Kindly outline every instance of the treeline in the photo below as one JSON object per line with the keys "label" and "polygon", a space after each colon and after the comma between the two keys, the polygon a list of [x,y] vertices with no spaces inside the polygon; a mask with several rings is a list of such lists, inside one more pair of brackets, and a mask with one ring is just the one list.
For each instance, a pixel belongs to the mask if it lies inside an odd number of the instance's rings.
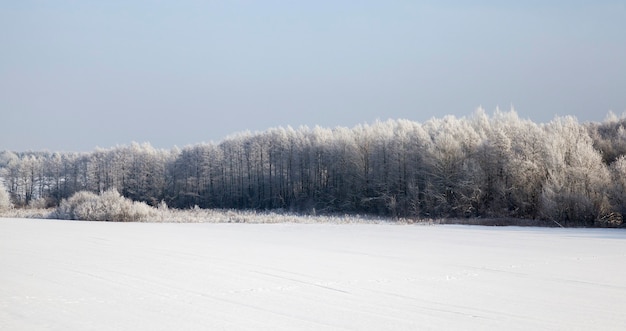
{"label": "treeline", "polygon": [[515,112],[497,112],[490,117],[480,110],[470,117],[460,118],[450,116],[421,123],[404,120],[392,120],[349,128],[277,128],[258,133],[242,133],[229,137],[218,143],[206,143],[168,150],[155,149],[148,144],[134,144],[86,153],[4,152],[0,154],[1,175],[14,204],[18,206],[57,206],[78,191],[103,192],[113,188],[126,198],[156,206],[163,201],[172,208],[225,208],[266,210],[279,209],[309,213],[355,213],[407,218],[468,217],[496,217],[540,219],[568,226],[619,226],[626,211],[626,119],[613,117],[602,123],[580,124],[572,117],[560,117],[545,125],[519,118]]}

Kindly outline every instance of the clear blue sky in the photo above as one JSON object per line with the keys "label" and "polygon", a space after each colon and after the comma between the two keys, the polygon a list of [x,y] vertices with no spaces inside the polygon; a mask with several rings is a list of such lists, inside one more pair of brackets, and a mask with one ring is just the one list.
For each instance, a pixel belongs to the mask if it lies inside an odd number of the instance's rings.
{"label": "clear blue sky", "polygon": [[582,122],[603,120],[610,109],[618,115],[626,111],[626,3],[622,1],[474,1],[340,1],[62,1],[0,1],[0,150],[90,151],[96,148],[145,141],[162,148],[219,140],[232,133],[247,130],[258,131],[277,126],[352,126],[377,119],[404,118],[421,122],[449,114],[467,117],[480,105],[490,113],[498,106],[506,111],[512,104],[522,117],[546,123],[558,115],[574,115]]}

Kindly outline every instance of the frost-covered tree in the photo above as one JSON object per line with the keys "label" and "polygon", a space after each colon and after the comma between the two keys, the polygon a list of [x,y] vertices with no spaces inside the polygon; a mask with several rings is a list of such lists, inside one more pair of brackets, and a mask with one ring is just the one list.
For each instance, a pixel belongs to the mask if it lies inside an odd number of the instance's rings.
{"label": "frost-covered tree", "polygon": [[478,134],[466,119],[459,119],[452,116],[447,116],[442,119],[434,119],[424,123],[432,141],[425,160],[427,164],[426,174],[425,201],[426,209],[431,211],[432,216],[476,216],[476,206],[480,196],[476,183],[482,179],[479,175],[477,165],[472,157],[476,152],[481,140]]}
{"label": "frost-covered tree", "polygon": [[531,218],[536,218],[538,214],[539,199],[544,181],[546,152],[544,131],[536,124],[528,120],[521,120],[515,111],[503,112],[497,111],[491,119],[480,109],[472,119],[477,132],[482,136],[482,143],[475,156],[483,172],[483,181],[477,183],[481,191],[481,197],[480,210],[492,215]]}
{"label": "frost-covered tree", "polygon": [[606,191],[610,183],[610,176],[599,152],[593,148],[592,140],[587,131],[572,116],[554,119],[547,127],[547,142],[549,149],[547,170],[548,174],[543,190],[541,200],[541,212],[544,217],[571,225],[592,225],[610,213]]}
{"label": "frost-covered tree", "polygon": [[594,147],[601,153],[603,160],[606,164],[611,164],[621,156],[626,154],[626,113],[619,117],[610,112],[605,121],[601,123],[591,123],[587,124],[587,128],[591,137],[592,137]]}
{"label": "frost-covered tree", "polygon": [[621,225],[623,220],[626,216],[626,156],[621,156],[610,166],[611,176],[611,184],[609,187],[609,199],[613,207],[614,213],[609,214],[602,220],[605,222],[609,222],[605,225]]}
{"label": "frost-covered tree", "polygon": [[13,208],[13,205],[9,194],[2,183],[0,181],[0,211],[5,211]]}
{"label": "frost-covered tree", "polygon": [[364,213],[400,217],[510,217],[552,220],[567,225],[616,225],[624,213],[623,156],[626,152],[626,124],[624,118],[610,117],[604,123],[582,125],[570,117],[558,118],[548,124],[541,125],[520,118],[514,110],[506,112],[497,111],[491,116],[480,109],[467,119],[450,116],[421,123],[404,120],[379,121],[350,128],[275,128],[262,132],[244,132],[230,136],[217,143],[201,144],[168,150],[158,150],[145,143],[96,150],[92,153],[0,152],[0,166],[5,185],[14,203],[20,206],[68,204],[71,196],[80,191],[90,192],[98,198],[82,193],[72,199],[91,213],[90,201],[104,201],[126,198],[155,206],[163,200],[170,208],[194,208],[280,209],[316,213]]}

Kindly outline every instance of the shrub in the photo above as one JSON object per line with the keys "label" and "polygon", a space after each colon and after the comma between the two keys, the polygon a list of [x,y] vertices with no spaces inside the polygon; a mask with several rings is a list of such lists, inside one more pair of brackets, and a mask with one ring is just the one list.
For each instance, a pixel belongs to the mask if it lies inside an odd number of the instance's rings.
{"label": "shrub", "polygon": [[56,217],[62,219],[97,221],[113,221],[118,222],[141,221],[147,221],[150,217],[154,217],[156,213],[154,209],[146,204],[141,202],[134,202],[121,196],[116,190],[112,189],[98,195],[85,191],[78,192],[68,199],[62,201],[56,211]]}
{"label": "shrub", "polygon": [[50,205],[49,204],[46,198],[37,198],[39,199],[34,199],[29,202],[28,207],[28,208],[33,209],[44,209],[48,207]]}

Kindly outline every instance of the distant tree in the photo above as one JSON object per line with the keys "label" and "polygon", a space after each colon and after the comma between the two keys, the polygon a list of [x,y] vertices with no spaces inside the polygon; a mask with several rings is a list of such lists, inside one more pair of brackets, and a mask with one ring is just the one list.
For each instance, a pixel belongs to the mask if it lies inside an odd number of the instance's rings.
{"label": "distant tree", "polygon": [[0,181],[0,211],[5,211],[13,208],[13,205],[9,194],[2,183]]}
{"label": "distant tree", "polygon": [[536,218],[538,214],[539,199],[545,178],[545,160],[547,156],[544,131],[536,124],[528,120],[521,120],[515,111],[503,112],[497,111],[491,119],[480,109],[472,120],[476,130],[482,137],[482,143],[475,157],[482,170],[482,181],[475,182],[481,191],[481,199],[479,210],[487,216],[505,216],[529,218]]}
{"label": "distant tree", "polygon": [[117,204],[106,202],[127,199],[155,206],[162,202],[172,208],[195,208],[281,209],[314,213],[361,213],[400,217],[509,217],[543,219],[565,225],[614,226],[621,223],[625,213],[626,196],[626,118],[611,115],[602,123],[579,124],[573,117],[558,118],[547,124],[538,124],[520,118],[514,110],[503,112],[497,110],[490,117],[480,108],[470,118],[447,116],[422,123],[405,120],[378,121],[349,128],[275,128],[256,133],[244,132],[227,137],[219,143],[206,143],[168,150],[156,149],[146,143],[95,150],[90,153],[0,152],[0,176],[11,200],[17,206],[63,206],[59,211],[71,211],[71,206],[81,206],[85,211],[82,217],[112,218],[97,208],[127,206],[127,202]]}
{"label": "distant tree", "polygon": [[622,155],[610,166],[611,176],[611,184],[609,187],[609,199],[616,214],[609,214],[605,221],[614,224],[609,225],[621,225],[622,221],[626,216],[626,156]]}
{"label": "distant tree", "polygon": [[427,162],[425,196],[427,210],[430,210],[433,216],[454,217],[476,216],[476,208],[480,195],[476,182],[481,180],[478,173],[478,169],[472,157],[476,152],[481,140],[477,133],[466,119],[459,119],[453,116],[447,116],[442,119],[435,119],[428,121],[425,125],[433,142],[425,160]]}
{"label": "distant tree", "polygon": [[602,161],[602,157],[593,147],[591,138],[585,128],[579,125],[573,117],[556,118],[547,126],[548,162],[547,168],[548,176],[542,193],[541,202],[542,215],[551,220],[557,220],[568,225],[584,225],[591,226],[610,213],[606,191],[610,184],[610,177],[607,167]]}
{"label": "distant tree", "polygon": [[589,123],[586,126],[593,141],[594,148],[601,152],[602,158],[605,163],[610,165],[621,156],[626,154],[626,114],[619,117],[612,113],[609,113],[606,120],[601,123]]}

